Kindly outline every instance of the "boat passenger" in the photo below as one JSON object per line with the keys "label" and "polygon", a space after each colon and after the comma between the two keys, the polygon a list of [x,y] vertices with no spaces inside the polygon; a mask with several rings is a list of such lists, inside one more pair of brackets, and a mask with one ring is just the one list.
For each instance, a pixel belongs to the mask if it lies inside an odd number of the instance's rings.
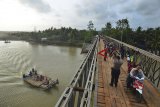
{"label": "boat passenger", "polygon": [[49,81],[46,77],[45,84],[46,85],[50,84],[49,83]]}
{"label": "boat passenger", "polygon": [[40,81],[43,81],[44,78],[41,74],[40,77]]}
{"label": "boat passenger", "polygon": [[27,77],[25,76],[27,75],[23,74],[23,78]]}
{"label": "boat passenger", "polygon": [[46,84],[49,85],[49,80],[47,80]]}
{"label": "boat passenger", "polygon": [[38,75],[36,79],[38,82],[40,79]]}
{"label": "boat passenger", "polygon": [[35,75],[35,71],[33,67],[31,71],[33,75]]}
{"label": "boat passenger", "polygon": [[35,70],[35,75],[37,75],[37,70]]}
{"label": "boat passenger", "polygon": [[29,75],[30,76],[32,76],[32,72],[30,70]]}
{"label": "boat passenger", "polygon": [[56,83],[59,84],[59,81],[57,77]]}
{"label": "boat passenger", "polygon": [[33,67],[32,70],[33,73],[35,71]]}

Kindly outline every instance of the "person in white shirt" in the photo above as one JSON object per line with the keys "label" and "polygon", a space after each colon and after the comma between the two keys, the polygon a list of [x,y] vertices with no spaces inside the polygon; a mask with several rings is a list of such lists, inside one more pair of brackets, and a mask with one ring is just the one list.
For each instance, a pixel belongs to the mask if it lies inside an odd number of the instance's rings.
{"label": "person in white shirt", "polygon": [[130,88],[132,83],[133,83],[133,80],[136,79],[140,80],[144,80],[145,77],[141,67],[140,65],[137,65],[137,67],[132,69],[129,74],[127,78],[127,88]]}

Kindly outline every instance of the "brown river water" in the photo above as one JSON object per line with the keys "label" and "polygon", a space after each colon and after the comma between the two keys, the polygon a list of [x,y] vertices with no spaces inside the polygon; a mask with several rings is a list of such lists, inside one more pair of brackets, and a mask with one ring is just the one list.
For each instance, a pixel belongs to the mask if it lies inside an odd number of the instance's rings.
{"label": "brown river water", "polygon": [[[85,55],[80,54],[81,50],[81,48],[71,47],[59,46],[45,45],[35,44],[31,44],[27,42],[19,41],[11,41],[11,43],[4,43],[4,41],[0,41],[0,107],[54,107],[54,106],[62,93],[71,80],[73,76],[78,69],[81,63],[85,57]],[[50,77],[53,79],[59,79],[60,84],[50,90],[46,91],[43,90],[29,85],[22,80],[22,74],[28,72],[32,67],[36,68],[40,74],[42,74]]]}

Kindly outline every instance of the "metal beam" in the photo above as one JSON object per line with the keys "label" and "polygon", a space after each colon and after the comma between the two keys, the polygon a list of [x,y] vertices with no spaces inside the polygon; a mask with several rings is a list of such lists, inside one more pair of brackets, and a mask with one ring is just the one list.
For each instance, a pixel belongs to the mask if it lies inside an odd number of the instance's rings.
{"label": "metal beam", "polygon": [[[98,42],[99,38],[94,38],[94,41],[91,47],[91,48],[86,56],[86,57],[79,68],[79,69],[75,74],[72,79],[69,85],[64,91],[60,98],[55,106],[56,107],[69,107],[67,106],[71,107],[77,105],[77,107],[79,107],[80,106],[82,102],[82,98],[86,92],[86,90],[88,90],[90,91],[93,84],[94,71],[96,67],[95,68],[96,63],[95,65],[97,53],[96,48],[97,50]],[[89,97],[88,100],[90,99]],[[80,88],[77,88],[78,87]]]}

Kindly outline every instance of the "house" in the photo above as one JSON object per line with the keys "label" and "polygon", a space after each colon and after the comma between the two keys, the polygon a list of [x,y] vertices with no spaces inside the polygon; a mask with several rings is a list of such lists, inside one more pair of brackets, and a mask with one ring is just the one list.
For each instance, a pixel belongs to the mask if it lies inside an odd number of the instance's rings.
{"label": "house", "polygon": [[48,39],[46,38],[41,38],[41,41],[46,41]]}

